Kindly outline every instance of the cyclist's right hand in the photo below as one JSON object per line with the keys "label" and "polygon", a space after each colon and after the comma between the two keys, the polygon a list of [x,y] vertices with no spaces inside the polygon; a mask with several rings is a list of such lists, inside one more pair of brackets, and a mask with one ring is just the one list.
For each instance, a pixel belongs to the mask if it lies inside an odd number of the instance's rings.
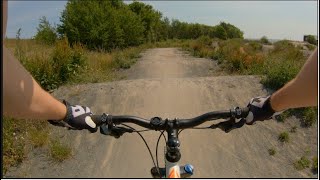
{"label": "cyclist's right hand", "polygon": [[251,99],[247,106],[249,109],[249,113],[247,117],[246,118],[246,124],[251,125],[255,123],[257,121],[263,121],[272,118],[273,115],[275,115],[275,111],[272,108],[270,102],[270,97],[272,96],[268,96],[266,97],[256,97]]}

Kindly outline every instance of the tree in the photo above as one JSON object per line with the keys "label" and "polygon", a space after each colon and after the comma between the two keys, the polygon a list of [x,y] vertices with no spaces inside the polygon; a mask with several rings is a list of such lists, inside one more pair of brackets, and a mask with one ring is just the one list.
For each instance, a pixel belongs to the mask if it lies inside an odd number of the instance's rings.
{"label": "tree", "polygon": [[238,28],[231,24],[223,22],[222,23],[221,21],[219,25],[224,28],[227,34],[227,38],[230,39],[235,38],[239,38],[243,39],[243,32]]}
{"label": "tree", "polygon": [[157,32],[160,32],[161,24],[161,19],[162,15],[161,12],[154,10],[152,6],[142,3],[143,2],[134,1],[133,3],[129,4],[129,8],[130,8],[132,12],[136,13],[140,18],[142,22],[145,29],[144,30],[144,35],[146,40],[152,42],[157,41],[159,40],[161,35]]}
{"label": "tree", "polygon": [[196,39],[202,35],[203,35],[202,31],[201,30],[201,25],[197,23],[196,24],[192,24],[190,25],[189,38]]}
{"label": "tree", "polygon": [[119,28],[123,30],[123,38],[126,45],[127,46],[133,46],[141,44],[144,40],[143,33],[145,29],[140,19],[131,11],[130,11],[128,7],[125,7],[117,12],[116,17],[118,22],[122,22],[120,23],[119,24]]}
{"label": "tree", "polygon": [[144,28],[141,20],[139,16],[130,10],[126,4],[119,0],[105,1],[91,1],[69,0],[64,11],[60,19],[61,23],[58,28],[59,34],[67,36],[70,43],[79,42],[86,45],[89,49],[99,49],[110,50],[116,48],[124,48],[130,46],[138,45],[143,42],[144,34]]}
{"label": "tree", "polygon": [[40,22],[37,29],[37,33],[34,38],[37,42],[44,43],[50,45],[54,44],[57,38],[57,35],[55,27],[51,26],[49,22],[46,18],[45,16],[44,16],[40,18]]}
{"label": "tree", "polygon": [[215,33],[214,31],[215,37],[216,37],[220,39],[226,40],[228,38],[226,30],[221,26],[219,24],[215,29]]}
{"label": "tree", "polygon": [[265,36],[263,36],[260,40],[261,43],[264,44],[270,44],[270,43],[267,37]]}
{"label": "tree", "polygon": [[165,40],[169,39],[169,35],[171,30],[170,21],[167,17],[166,17],[162,19],[160,23],[160,28],[158,32],[159,32],[160,36],[160,40]]}
{"label": "tree", "polygon": [[69,0],[66,5],[64,10],[61,15],[60,20],[61,24],[59,24],[57,30],[60,36],[66,36],[71,44],[78,42],[85,45],[90,49],[103,49],[109,51],[116,48],[124,48],[130,46],[135,46],[145,42],[154,42],[162,40],[177,38],[178,39],[196,39],[202,36],[209,36],[211,39],[217,37],[222,39],[235,38],[243,38],[243,32],[239,29],[231,24],[222,22],[216,26],[209,26],[197,23],[190,23],[184,22],[174,19],[170,22],[168,18],[162,18],[162,14],[151,6],[142,2],[135,1],[127,5],[122,0],[94,1]]}
{"label": "tree", "polygon": [[306,37],[306,41],[311,44],[317,45],[317,41],[315,37],[316,36],[311,35],[307,35]]}

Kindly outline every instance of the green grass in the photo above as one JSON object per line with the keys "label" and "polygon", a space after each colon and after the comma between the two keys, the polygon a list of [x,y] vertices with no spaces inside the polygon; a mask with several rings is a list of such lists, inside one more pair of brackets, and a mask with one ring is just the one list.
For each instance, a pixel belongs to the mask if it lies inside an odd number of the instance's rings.
{"label": "green grass", "polygon": [[268,151],[269,155],[274,156],[276,154],[276,150],[273,148],[272,148],[268,149]]}
{"label": "green grass", "polygon": [[46,150],[49,144],[49,149],[50,156],[54,160],[60,162],[71,157],[71,148],[63,144],[58,141],[49,141],[49,127],[47,121],[33,120],[24,120],[5,117],[3,119],[3,171],[5,175],[9,167],[18,165],[20,163],[24,160],[26,156],[32,148],[37,148],[44,147]]}
{"label": "green grass", "polygon": [[302,170],[310,167],[311,162],[306,156],[302,156],[300,159],[295,162],[294,163],[294,167],[298,170]]}
{"label": "green grass", "polygon": [[5,174],[9,167],[17,165],[23,161],[30,149],[30,147],[39,147],[43,146],[47,143],[48,133],[47,129],[48,125],[46,121],[28,120],[16,119],[8,117],[4,117],[3,120],[3,170]]}
{"label": "green grass", "polygon": [[310,50],[312,51],[316,49],[317,46],[310,44],[306,44],[306,47]]}
{"label": "green grass", "polygon": [[29,139],[33,147],[42,147],[48,143],[49,136],[48,131],[48,129],[47,128],[43,129],[31,128],[29,131],[28,136],[29,134]]}
{"label": "green grass", "polygon": [[50,142],[50,156],[52,159],[53,160],[57,162],[61,162],[71,157],[72,156],[72,152],[71,148],[57,140],[54,140]]}
{"label": "green grass", "polygon": [[283,132],[279,134],[278,139],[280,142],[284,142],[285,143],[289,142],[290,138],[289,137],[289,133],[287,132]]}
{"label": "green grass", "polygon": [[289,117],[290,113],[289,111],[285,111],[279,115],[275,117],[278,122],[283,122],[281,123],[285,122],[285,120]]}
{"label": "green grass", "polygon": [[26,141],[22,138],[26,136],[26,129],[27,127],[25,121],[21,120],[16,120],[12,118],[7,117],[3,117],[3,170],[5,174],[6,172],[10,166],[13,166],[19,164],[25,157],[25,149]]}

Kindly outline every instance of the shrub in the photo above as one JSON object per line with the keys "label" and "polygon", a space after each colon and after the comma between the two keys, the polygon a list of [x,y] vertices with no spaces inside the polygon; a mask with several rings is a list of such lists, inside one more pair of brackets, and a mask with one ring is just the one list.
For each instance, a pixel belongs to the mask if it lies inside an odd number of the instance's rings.
{"label": "shrub", "polygon": [[69,79],[69,77],[73,68],[71,64],[72,59],[71,58],[72,54],[72,50],[66,38],[64,38],[64,39],[56,43],[55,48],[52,55],[52,64],[61,82],[62,83],[66,82],[67,79]]}
{"label": "shrub", "polygon": [[297,130],[297,126],[292,126],[294,127],[291,127],[290,131],[291,133],[295,133]]}
{"label": "shrub", "polygon": [[261,43],[264,44],[271,44],[267,38],[266,36],[263,36],[260,40]]}
{"label": "shrub", "polygon": [[306,44],[306,47],[310,50],[312,51],[313,49],[314,51],[317,46],[310,44]]}
{"label": "shrub", "polygon": [[280,142],[289,142],[289,136],[288,132],[283,132],[279,134],[278,139]]}
{"label": "shrub", "polygon": [[311,35],[307,35],[306,40],[308,43],[315,45],[317,45],[317,39],[316,41],[315,36]]}
{"label": "shrub", "polygon": [[290,42],[286,41],[280,41],[276,43],[274,50],[270,52],[270,54],[265,58],[267,59],[264,64],[264,71],[265,77],[262,81],[263,84],[269,88],[276,90],[283,86],[297,75],[305,61],[305,59],[302,52],[291,44]]}
{"label": "shrub", "polygon": [[217,51],[210,51],[209,57],[214,60],[218,60],[218,63],[221,63],[223,59],[222,60],[222,55]]}
{"label": "shrub", "polygon": [[251,50],[257,52],[257,51],[261,51],[262,49],[262,44],[260,44],[260,43],[255,41],[251,41],[250,43],[249,41],[249,46]]}
{"label": "shrub", "polygon": [[276,52],[281,52],[285,51],[289,49],[293,49],[294,47],[294,45],[288,40],[280,40],[282,41],[278,41],[274,43],[274,47],[273,51]]}
{"label": "shrub", "polygon": [[191,47],[194,52],[198,52],[204,47],[204,43],[203,45],[202,43],[198,41],[195,41],[191,43]]}
{"label": "shrub", "polygon": [[[238,38],[243,39],[243,32],[238,28],[231,24],[223,22],[219,22],[221,23],[217,26],[216,26],[217,28],[221,27],[225,30],[226,34],[226,38],[231,39]],[[220,38],[219,35],[218,38]],[[221,39],[223,39],[222,37]]]}
{"label": "shrub", "polygon": [[84,55],[83,51],[84,51],[83,47],[79,44],[75,44],[72,49],[69,45],[67,38],[64,38],[64,39],[57,42],[54,50],[52,56],[52,65],[56,73],[61,84],[65,83],[68,80],[74,76],[78,74],[76,73],[80,70],[79,67],[84,65],[86,57]]}
{"label": "shrub", "polygon": [[290,114],[290,111],[285,111],[279,115],[275,117],[278,122],[285,122],[286,118],[288,118]]}
{"label": "shrub", "polygon": [[243,42],[241,39],[229,39],[231,40],[227,40],[220,43],[220,48],[218,51],[219,54],[221,54],[227,69],[231,71],[232,72],[236,71],[238,72],[242,71],[245,67],[244,66],[244,60],[243,62],[244,55],[241,51],[241,47],[242,47],[244,43]]}
{"label": "shrub", "polygon": [[52,54],[50,54],[49,58],[45,58],[41,56],[36,55],[31,58],[27,58],[29,59],[23,63],[26,68],[33,76],[42,87],[46,90],[52,90],[67,82],[76,76],[81,69],[80,67],[84,67],[86,63],[86,57],[84,53],[84,49],[83,46],[77,43],[70,47],[67,39],[66,38],[57,41],[53,50]]}
{"label": "shrub", "polygon": [[296,46],[299,50],[303,50],[304,48],[304,46],[302,45],[298,45]]}
{"label": "shrub", "polygon": [[302,170],[306,168],[309,168],[310,167],[310,163],[311,163],[309,159],[307,157],[303,156],[301,158],[295,162],[294,163],[294,167],[298,170]]}
{"label": "shrub", "polygon": [[29,71],[38,83],[46,90],[51,90],[55,89],[60,85],[60,81],[58,76],[54,71],[54,67],[52,66],[51,59],[48,59],[41,56],[36,55],[31,58],[27,59],[29,60],[24,63],[25,68]]}
{"label": "shrub", "polygon": [[206,48],[202,48],[199,52],[198,56],[199,54],[199,57],[203,58],[204,57],[208,57],[210,53],[210,49]]}
{"label": "shrub", "polygon": [[[142,21],[144,20],[139,15],[134,12],[122,1],[90,1],[86,2],[82,1],[68,1],[60,19],[61,23],[58,28],[59,34],[67,36],[71,44],[78,42],[85,44],[90,49],[102,49],[110,51],[111,49],[124,48],[130,46],[134,46],[143,43],[145,33],[150,34],[151,30],[145,31],[147,30]],[[154,22],[155,17],[151,13],[147,13],[147,21]]]}
{"label": "shrub", "polygon": [[132,65],[136,62],[138,57],[140,57],[140,55],[141,51],[145,48],[141,47],[135,47],[133,48],[128,48],[121,51],[115,51],[113,54],[113,67],[115,67],[117,69],[121,68],[122,69],[127,69],[131,67],[131,65]]}
{"label": "shrub", "polygon": [[276,150],[274,148],[270,148],[269,150],[268,148],[269,155],[271,155],[272,156],[276,154]]}
{"label": "shrub", "polygon": [[200,36],[197,40],[200,44],[204,44],[206,46],[211,46],[212,40],[209,36]]}
{"label": "shrub", "polygon": [[115,54],[114,56],[114,60],[116,63],[116,67],[119,68],[126,69],[130,68],[131,64],[131,62],[127,59],[126,58],[123,53],[120,52],[120,53]]}
{"label": "shrub", "polygon": [[291,63],[292,62],[285,62],[280,60],[280,61],[272,63],[271,62],[269,63],[268,64],[266,68],[266,75],[262,82],[264,85],[275,90],[279,89],[285,85],[285,84],[291,80],[296,76],[300,69],[300,67]]}
{"label": "shrub", "polygon": [[228,39],[228,35],[226,30],[224,30],[226,29],[222,27],[224,26],[218,25],[215,27],[214,35],[215,33],[215,37],[219,38],[220,39],[224,40]]}
{"label": "shrub", "polygon": [[313,107],[307,107],[309,108],[304,108],[303,111],[303,116],[301,120],[304,126],[309,127],[313,126],[316,123],[317,119],[317,108]]}

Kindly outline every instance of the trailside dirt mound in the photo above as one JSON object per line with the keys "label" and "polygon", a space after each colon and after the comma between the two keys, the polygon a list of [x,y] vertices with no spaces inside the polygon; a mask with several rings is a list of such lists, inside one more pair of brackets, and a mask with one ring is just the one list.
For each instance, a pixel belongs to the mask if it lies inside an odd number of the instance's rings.
{"label": "trailside dirt mound", "polygon": [[[54,96],[68,101],[73,104],[82,104],[90,107],[95,114],[107,113],[117,115],[131,115],[149,118],[156,116],[164,118],[189,118],[209,111],[226,110],[235,106],[246,106],[249,99],[255,96],[268,94],[259,82],[259,77],[253,76],[227,76],[205,77],[219,68],[216,63],[206,59],[192,58],[173,48],[150,49],[142,55],[141,60],[130,69],[124,72],[128,80],[105,83],[64,86],[54,92]],[[279,123],[274,120],[259,122],[252,126],[245,126],[227,133],[220,130],[185,130],[180,134],[181,150],[181,164],[190,163],[195,167],[194,177],[228,178],[252,177],[269,178],[318,177],[309,170],[300,171],[294,170],[293,162],[300,158],[308,147],[311,154],[317,155],[317,127],[306,129],[300,128],[298,119],[293,118],[283,123]],[[74,157],[61,163],[54,163],[44,154],[35,149],[24,162],[18,168],[13,168],[7,173],[7,177],[35,177],[78,178],[82,177],[91,178],[99,177],[100,178],[151,177],[150,170],[153,166],[150,156],[143,142],[137,134],[126,134],[117,139],[103,135],[99,133],[91,134],[85,131],[67,131],[62,128],[52,127],[51,136],[72,146]],[[288,131],[293,124],[299,127],[296,133],[290,134],[290,142],[286,144],[279,143],[277,139],[279,134],[284,131]],[[155,131],[142,132],[155,156],[156,141],[160,133]],[[164,166],[164,143],[161,139],[159,149],[159,158],[160,166]],[[268,151],[271,147],[277,150],[275,156],[270,156]],[[211,125],[212,121],[201,126]]]}

